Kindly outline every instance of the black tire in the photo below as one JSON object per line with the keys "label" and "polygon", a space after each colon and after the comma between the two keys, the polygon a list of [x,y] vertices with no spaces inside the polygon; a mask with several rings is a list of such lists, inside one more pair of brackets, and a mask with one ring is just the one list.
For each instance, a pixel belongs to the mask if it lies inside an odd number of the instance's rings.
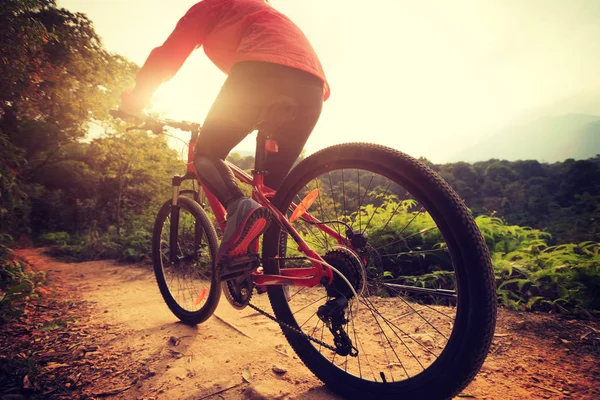
{"label": "black tire", "polygon": [[[181,261],[174,265],[170,264],[168,255],[169,249],[169,224],[171,213],[171,200],[164,203],[157,215],[153,232],[152,245],[152,251],[154,271],[161,295],[169,308],[178,319],[189,325],[196,325],[206,320],[211,316],[218,304],[221,293],[221,289],[214,261],[217,255],[218,241],[214,227],[205,212],[196,201],[186,196],[180,196],[178,202],[180,209],[180,221],[178,232],[178,248],[182,255]],[[181,281],[180,275],[187,280],[183,288],[176,287]],[[186,224],[180,222],[186,219],[189,228],[186,235],[184,230]],[[182,298],[179,292],[184,290],[188,291]],[[209,286],[203,288],[198,291],[197,285]],[[197,303],[203,302],[199,308]],[[185,244],[180,242],[187,240]]]}
{"label": "black tire", "polygon": [[[468,385],[478,372],[488,353],[495,326],[497,301],[494,274],[489,251],[471,214],[454,190],[432,170],[404,153],[383,146],[359,143],[351,143],[326,148],[306,158],[294,168],[286,178],[273,200],[273,204],[281,211],[287,210],[295,195],[314,178],[337,168],[358,168],[376,172],[402,184],[425,208],[437,225],[447,244],[456,277],[457,302],[452,330],[441,354],[424,371],[397,382],[383,382],[356,376],[345,372],[343,368],[334,364],[336,356],[331,360],[303,335],[282,327],[283,333],[299,357],[311,371],[334,391],[347,398],[408,399],[441,399],[452,398]],[[302,327],[296,320],[282,288],[273,286],[268,291],[273,310],[278,319],[298,329]],[[280,229],[274,226],[266,232],[263,243],[263,255],[265,259],[281,255],[285,252]],[[265,273],[276,274],[285,263],[268,261],[264,263]]]}

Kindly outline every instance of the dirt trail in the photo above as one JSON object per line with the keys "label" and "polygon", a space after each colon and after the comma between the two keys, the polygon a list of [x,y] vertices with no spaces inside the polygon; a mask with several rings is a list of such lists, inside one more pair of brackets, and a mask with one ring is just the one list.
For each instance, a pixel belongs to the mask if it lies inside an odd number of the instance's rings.
{"label": "dirt trail", "polygon": [[[18,250],[18,255],[26,259],[37,268],[47,271],[50,280],[59,288],[75,291],[80,298],[93,304],[92,316],[95,323],[106,328],[100,344],[100,352],[117,357],[124,367],[146,371],[144,376],[124,391],[108,398],[139,399],[244,399],[251,398],[340,399],[324,387],[297,358],[283,337],[277,324],[249,309],[235,311],[223,297],[214,317],[194,328],[177,323],[160,296],[151,268],[139,265],[119,265],[113,262],[62,263],[44,256],[39,250]],[[462,397],[474,397],[480,399],[587,399],[600,398],[600,370],[598,365],[600,350],[600,332],[598,325],[529,314],[512,313],[502,310],[491,353],[479,375],[464,391]],[[98,381],[92,391],[108,393],[118,385],[106,379]],[[257,295],[252,299],[256,305],[270,311],[267,295]],[[286,373],[275,373],[273,367],[282,368]]]}

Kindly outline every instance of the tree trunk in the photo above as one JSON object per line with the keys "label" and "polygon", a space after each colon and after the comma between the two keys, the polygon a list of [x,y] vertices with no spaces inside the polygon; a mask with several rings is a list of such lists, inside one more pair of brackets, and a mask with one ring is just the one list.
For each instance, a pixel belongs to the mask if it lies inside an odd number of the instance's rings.
{"label": "tree trunk", "polygon": [[117,230],[118,237],[119,236],[121,236],[121,210],[122,190],[122,179],[119,184],[119,188],[118,192],[116,210]]}
{"label": "tree trunk", "polygon": [[119,178],[119,182],[117,199],[116,212],[117,228],[117,232],[118,236],[121,236],[121,204],[123,195],[124,179],[124,174],[121,174]]}

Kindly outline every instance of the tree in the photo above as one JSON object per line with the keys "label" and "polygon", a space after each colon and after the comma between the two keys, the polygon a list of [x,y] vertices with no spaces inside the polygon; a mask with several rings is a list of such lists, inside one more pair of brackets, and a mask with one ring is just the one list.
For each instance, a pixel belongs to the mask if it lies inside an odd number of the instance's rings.
{"label": "tree", "polygon": [[84,15],[57,8],[53,0],[7,0],[0,11],[0,18],[4,23],[0,24],[0,53],[11,57],[3,56],[0,77],[0,127],[13,144],[25,150],[25,156],[28,161],[24,173],[32,175],[50,163],[61,160],[63,146],[83,137],[87,132],[89,121],[106,119],[108,109],[118,101],[117,96],[131,81],[137,67],[120,56],[111,54],[104,49],[89,20]]}
{"label": "tree", "polygon": [[[90,22],[85,15],[58,8],[54,0],[4,0],[0,9],[0,138],[3,150],[12,155],[0,161],[2,196],[0,200],[0,210],[14,209],[15,205],[22,203],[21,212],[26,214],[28,197],[45,197],[44,190],[49,170],[65,172],[78,169],[69,159],[69,145],[84,137],[92,120],[101,123],[107,118],[107,110],[117,102],[117,96],[125,87],[130,85],[137,66],[120,56],[109,53],[103,47]],[[20,229],[14,222],[4,224],[6,218],[2,217],[3,224],[0,230],[14,232]],[[22,218],[26,226],[27,215]]]}
{"label": "tree", "polygon": [[[125,134],[114,134],[104,138],[94,140],[90,145],[87,157],[90,167],[99,173],[100,178],[97,195],[99,208],[96,213],[104,228],[116,224],[117,233],[121,234],[124,217],[130,214],[140,214],[147,210],[150,204],[162,202],[170,194],[168,190],[170,183],[169,176],[182,171],[184,166],[178,159],[177,151],[169,148],[164,137],[156,136],[150,136],[143,132],[132,132]],[[103,213],[105,209],[113,210],[111,213]]]}

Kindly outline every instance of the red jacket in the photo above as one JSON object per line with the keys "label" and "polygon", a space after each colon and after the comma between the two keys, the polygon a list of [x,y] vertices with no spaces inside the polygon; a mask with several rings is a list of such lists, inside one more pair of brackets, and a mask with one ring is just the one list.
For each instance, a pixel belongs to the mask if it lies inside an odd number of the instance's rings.
{"label": "red jacket", "polygon": [[227,74],[235,63],[249,60],[271,62],[299,69],[311,73],[324,81],[324,99],[329,98],[330,90],[319,60],[310,43],[300,29],[285,16],[261,0],[203,0],[191,7],[184,17],[180,19],[175,29],[162,46],[154,49],[136,76],[136,88],[123,95],[123,103],[130,108],[141,109],[148,103],[152,94],[161,83],[173,77],[183,64],[192,51],[203,45],[205,53],[217,67]]}

